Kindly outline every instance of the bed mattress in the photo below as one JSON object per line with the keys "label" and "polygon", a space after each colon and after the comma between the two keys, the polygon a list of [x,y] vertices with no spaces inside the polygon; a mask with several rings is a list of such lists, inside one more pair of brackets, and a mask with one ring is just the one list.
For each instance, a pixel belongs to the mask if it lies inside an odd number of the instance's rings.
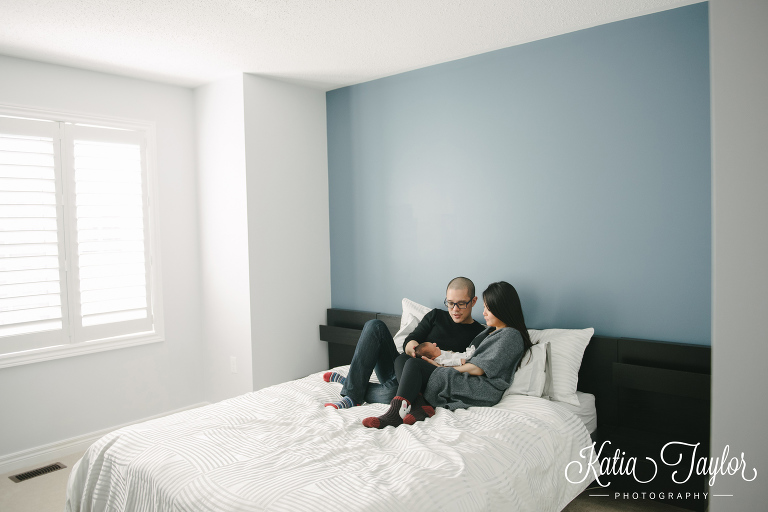
{"label": "bed mattress", "polygon": [[414,425],[379,430],[362,427],[362,418],[383,413],[387,406],[375,403],[341,411],[323,407],[323,403],[337,398],[341,385],[322,381],[322,372],[206,406],[116,430],[94,443],[72,469],[67,490],[66,511],[271,511],[324,510],[381,511],[413,509],[451,511],[559,511],[593,481],[585,465],[579,474],[576,465],[570,464],[570,482],[564,473],[570,461],[583,460],[578,452],[592,443],[587,430],[578,416],[544,399],[511,395],[494,407],[478,407],[452,412],[440,408],[434,417]]}
{"label": "bed mattress", "polygon": [[559,406],[563,407],[581,419],[590,434],[592,434],[597,428],[597,415],[595,403],[595,396],[591,394],[578,391],[576,393],[580,405],[576,406],[562,402],[553,402]]}

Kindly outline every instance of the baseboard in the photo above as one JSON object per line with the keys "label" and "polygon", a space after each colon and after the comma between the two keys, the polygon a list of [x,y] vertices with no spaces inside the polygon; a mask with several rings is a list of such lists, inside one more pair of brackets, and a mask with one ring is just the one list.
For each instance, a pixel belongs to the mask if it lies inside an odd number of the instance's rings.
{"label": "baseboard", "polygon": [[32,468],[50,462],[56,462],[55,459],[85,450],[94,442],[110,432],[130,425],[166,416],[172,414],[208,405],[208,402],[202,402],[163,413],[75,437],[21,451],[0,456],[0,475],[17,471],[21,469]]}

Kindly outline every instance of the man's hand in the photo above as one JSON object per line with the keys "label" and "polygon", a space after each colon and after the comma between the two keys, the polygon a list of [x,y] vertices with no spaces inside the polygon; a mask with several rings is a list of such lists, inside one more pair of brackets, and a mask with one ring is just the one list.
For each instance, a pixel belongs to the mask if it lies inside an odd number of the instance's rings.
{"label": "man's hand", "polygon": [[419,342],[415,340],[410,340],[407,344],[405,348],[405,353],[412,357],[415,357],[415,347],[418,346]]}

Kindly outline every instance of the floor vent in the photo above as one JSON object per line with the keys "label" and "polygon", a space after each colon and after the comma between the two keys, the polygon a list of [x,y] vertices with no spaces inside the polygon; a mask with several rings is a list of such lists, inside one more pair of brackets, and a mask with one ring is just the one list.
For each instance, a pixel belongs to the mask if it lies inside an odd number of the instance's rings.
{"label": "floor vent", "polygon": [[39,468],[23,473],[8,477],[13,481],[18,483],[32,478],[56,471],[67,467],[63,464],[59,462],[53,464]]}

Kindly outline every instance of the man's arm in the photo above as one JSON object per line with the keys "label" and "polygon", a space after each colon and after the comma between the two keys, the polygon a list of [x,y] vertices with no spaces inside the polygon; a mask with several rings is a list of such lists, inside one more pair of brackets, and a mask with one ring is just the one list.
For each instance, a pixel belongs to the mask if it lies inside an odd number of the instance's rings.
{"label": "man's arm", "polygon": [[412,357],[415,357],[415,349],[419,344],[419,342],[415,340],[411,340],[407,342],[406,342],[404,346],[404,352],[408,355]]}
{"label": "man's arm", "polygon": [[413,331],[406,338],[403,344],[403,350],[413,358],[415,355],[414,348],[420,343],[426,340],[434,325],[437,310],[433,309],[432,311],[428,312]]}

